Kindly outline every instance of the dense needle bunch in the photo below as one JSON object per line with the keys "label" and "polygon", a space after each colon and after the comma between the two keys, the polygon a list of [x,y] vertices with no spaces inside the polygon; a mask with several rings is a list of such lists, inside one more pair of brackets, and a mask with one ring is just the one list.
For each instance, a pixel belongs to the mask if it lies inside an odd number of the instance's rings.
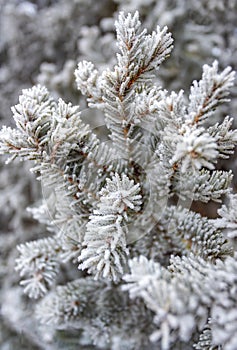
{"label": "dense needle bunch", "polygon": [[[78,344],[91,344],[104,349],[185,349],[193,345],[201,334],[195,349],[206,349],[206,344],[229,350],[234,350],[236,342],[237,315],[237,263],[234,243],[236,226],[234,208],[236,197],[231,191],[232,172],[218,169],[218,158],[227,158],[233,153],[237,138],[237,131],[231,130],[232,118],[227,117],[220,123],[213,122],[212,118],[216,108],[226,100],[235,77],[230,67],[219,73],[217,61],[203,67],[202,78],[192,84],[188,99],[183,91],[170,93],[154,83],[156,72],[172,50],[173,40],[167,28],[159,27],[149,35],[142,27],[137,13],[127,15],[120,13],[115,24],[118,50],[117,61],[113,68],[100,71],[90,62],[84,61],[79,63],[75,73],[77,87],[87,99],[88,107],[102,110],[109,138],[104,141],[82,120],[79,107],[51,97],[47,89],[39,85],[23,91],[16,106],[12,110],[17,129],[3,127],[0,134],[0,153],[10,154],[10,160],[17,157],[34,161],[33,171],[41,182],[44,196],[42,205],[30,210],[35,218],[46,224],[50,233],[49,237],[18,245],[20,255],[16,261],[16,269],[20,271],[25,293],[32,298],[42,298],[36,309],[36,316],[43,323],[65,329],[72,327],[78,330]],[[222,202],[223,194],[230,194],[230,207],[223,205],[218,212],[222,219],[212,220],[189,209],[193,200],[208,203],[210,201]],[[72,270],[72,264],[78,264],[78,271]]]}

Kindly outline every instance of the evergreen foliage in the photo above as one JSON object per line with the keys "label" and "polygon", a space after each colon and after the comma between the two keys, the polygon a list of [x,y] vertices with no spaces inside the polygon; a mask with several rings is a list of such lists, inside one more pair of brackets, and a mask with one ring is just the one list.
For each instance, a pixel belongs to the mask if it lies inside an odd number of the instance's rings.
{"label": "evergreen foliage", "polygon": [[[38,221],[47,225],[49,236],[19,245],[15,269],[20,271],[25,292],[30,298],[41,299],[37,305],[35,315],[40,322],[56,329],[78,330],[77,346],[93,346],[104,349],[187,349],[193,346],[197,349],[214,349],[235,350],[237,339],[237,282],[235,194],[231,190],[232,172],[218,169],[219,160],[233,154],[237,139],[237,131],[231,129],[232,119],[228,117],[218,124],[214,118],[215,110],[226,101],[234,81],[234,72],[229,67],[219,72],[217,60],[211,65],[204,65],[201,79],[193,82],[188,98],[182,90],[178,92],[163,90],[157,83],[156,76],[161,63],[172,53],[173,39],[167,28],[158,27],[150,35],[141,25],[138,12],[125,14],[121,11],[115,24],[118,51],[115,65],[99,71],[93,63],[85,60],[79,63],[75,73],[77,87],[86,98],[89,108],[99,109],[104,114],[104,122],[108,132],[108,140],[104,141],[82,120],[80,107],[53,97],[45,87],[39,85],[23,90],[18,103],[12,110],[16,129],[4,126],[0,133],[0,153],[9,155],[9,162],[16,158],[33,161],[32,171],[42,183],[44,197],[41,206],[29,210]],[[212,220],[180,205],[182,202],[199,201],[205,203],[212,201],[222,202],[224,193],[230,196],[229,206],[224,205],[217,211],[221,218]],[[78,271],[72,270],[76,263]]]}

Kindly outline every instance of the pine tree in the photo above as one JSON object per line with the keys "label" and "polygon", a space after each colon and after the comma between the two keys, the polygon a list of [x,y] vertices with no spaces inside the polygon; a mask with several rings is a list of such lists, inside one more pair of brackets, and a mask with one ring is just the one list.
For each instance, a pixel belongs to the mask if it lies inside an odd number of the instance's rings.
{"label": "pine tree", "polygon": [[[193,82],[188,98],[183,90],[177,92],[164,90],[154,81],[159,67],[172,51],[173,39],[167,28],[158,27],[150,35],[141,25],[138,12],[125,14],[121,11],[115,24],[118,50],[115,66],[99,71],[92,62],[80,61],[75,73],[77,87],[86,98],[89,107],[102,111],[109,140],[103,140],[83,121],[79,107],[54,98],[45,87],[39,85],[23,90],[17,105],[12,108],[16,129],[4,126],[0,133],[0,153],[10,155],[9,162],[17,158],[34,162],[32,170],[41,182],[44,196],[41,206],[29,210],[38,221],[47,225],[48,237],[20,244],[16,267],[22,278],[21,284],[29,298],[40,299],[34,312],[38,321],[53,330],[59,329],[70,333],[71,329],[76,330],[76,346],[93,346],[104,349],[188,349],[194,345],[197,349],[212,349],[220,347],[226,350],[235,350],[237,322],[237,265],[235,247],[235,221],[234,206],[236,199],[231,189],[232,172],[218,169],[219,159],[229,159],[237,142],[237,131],[231,129],[233,119],[228,117],[218,124],[213,118],[216,109],[226,101],[234,80],[234,74],[229,66],[219,73],[217,60],[211,65],[204,65],[201,80]],[[231,197],[229,209],[224,204],[218,212],[222,218],[213,220],[189,209],[192,201],[222,203],[225,193]]]}

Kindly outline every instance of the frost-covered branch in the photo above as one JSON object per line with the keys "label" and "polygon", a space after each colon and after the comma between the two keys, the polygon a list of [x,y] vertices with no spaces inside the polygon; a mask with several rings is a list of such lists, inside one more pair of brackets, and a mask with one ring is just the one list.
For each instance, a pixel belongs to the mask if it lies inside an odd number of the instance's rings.
{"label": "frost-covered branch", "polygon": [[[164,350],[189,349],[201,336],[196,348],[221,347],[226,350],[235,350],[237,322],[236,313],[236,196],[231,189],[234,172],[227,170],[223,161],[233,154],[237,140],[233,118],[227,117],[218,123],[214,116],[215,109],[225,101],[233,84],[234,74],[229,67],[219,73],[217,62],[204,66],[201,80],[193,82],[188,99],[185,90],[164,91],[156,78],[157,70],[171,51],[173,40],[166,26],[162,29],[158,26],[149,35],[140,22],[138,12],[125,14],[121,11],[115,24],[118,53],[106,68],[86,60],[79,62],[75,74],[77,85],[97,119],[97,109],[104,118],[99,131],[83,121],[79,106],[52,98],[46,88],[39,85],[23,91],[18,104],[12,109],[17,129],[5,127],[0,131],[0,153],[10,155],[10,160],[16,157],[33,161],[33,170],[42,184],[43,204],[28,211],[47,228],[51,236],[18,245],[19,255],[16,261],[16,268],[20,273],[25,292],[32,298],[43,297],[36,308],[36,316],[41,322],[54,329],[73,330],[77,338],[76,345],[115,350],[124,349],[160,349]],[[214,201],[220,203],[220,209],[209,213]],[[111,26],[111,20],[101,21],[101,27]],[[225,194],[230,198],[229,204],[222,204]],[[94,28],[82,30],[92,33]],[[221,218],[209,219],[218,214]]]}
{"label": "frost-covered branch", "polygon": [[56,277],[59,272],[59,259],[58,255],[61,249],[59,239],[51,238],[46,238],[40,240],[29,242],[22,244],[17,247],[20,255],[16,260],[16,270],[20,271],[20,277],[27,277],[20,282],[21,285],[24,286],[24,292],[32,298],[36,298],[41,297],[47,293],[49,289],[55,282]]}
{"label": "frost-covered branch", "polygon": [[[213,336],[212,345],[217,345],[223,344],[228,349],[234,349],[234,344],[236,341],[236,334],[235,327],[228,329],[225,334],[221,334],[220,329],[224,323],[228,324],[236,319],[236,295],[233,294],[236,287],[236,260],[233,258],[229,258],[224,262],[219,261],[215,266],[191,255],[182,259],[178,257],[172,257],[170,266],[167,270],[163,268],[158,264],[148,260],[145,257],[135,258],[129,262],[131,273],[124,276],[124,280],[128,283],[123,286],[123,290],[128,290],[131,298],[141,297],[147,306],[154,312],[154,323],[158,325],[158,330],[151,335],[151,340],[156,341],[161,340],[161,350],[169,349],[172,343],[176,341],[177,337],[182,340],[187,342],[191,337],[197,325],[200,329],[204,328],[210,314],[212,321],[212,332]],[[224,310],[229,310],[231,317],[229,318]],[[212,302],[211,308],[209,315],[209,308],[210,302]]]}
{"label": "frost-covered branch", "polygon": [[214,112],[217,106],[221,103],[228,101],[226,97],[229,95],[229,89],[233,84],[235,76],[235,73],[231,71],[230,67],[226,68],[222,73],[218,73],[218,62],[215,60],[212,66],[204,65],[202,79],[198,82],[194,81],[191,89],[189,98],[190,102],[188,112],[188,117],[189,121],[193,124],[198,123],[198,124],[203,123],[203,121],[211,116]]}
{"label": "frost-covered branch", "polygon": [[108,178],[106,187],[100,191],[100,201],[97,208],[89,218],[83,244],[85,247],[82,251],[79,259],[81,262],[79,269],[88,269],[88,272],[95,274],[95,278],[102,277],[111,279],[115,281],[119,279],[119,276],[123,274],[126,263],[128,252],[126,240],[129,233],[126,223],[129,219],[130,212],[139,212],[142,203],[141,198],[139,184],[136,184],[125,175],[121,177],[117,173],[110,181]]}

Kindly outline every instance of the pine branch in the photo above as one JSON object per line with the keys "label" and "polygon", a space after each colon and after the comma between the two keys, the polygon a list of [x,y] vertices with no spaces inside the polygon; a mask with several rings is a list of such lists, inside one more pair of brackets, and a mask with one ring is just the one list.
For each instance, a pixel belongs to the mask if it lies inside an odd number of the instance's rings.
{"label": "pine branch", "polygon": [[[235,258],[228,257],[225,261],[217,260],[215,266],[209,263],[207,264],[199,258],[189,257],[184,257],[181,259],[177,257],[172,259],[170,268],[176,278],[191,282],[195,294],[199,295],[205,303],[211,305],[210,310],[210,314],[212,326],[212,344],[218,346],[222,345],[224,349],[225,347],[233,350],[236,343],[236,293],[235,293],[237,282],[236,276],[237,268],[236,256]],[[225,331],[223,331],[223,325],[225,325]]]}
{"label": "pine branch", "polygon": [[81,278],[68,283],[63,286],[57,286],[55,291],[53,291],[49,294],[37,305],[36,314],[37,318],[43,323],[49,325],[55,325],[63,327],[70,325],[77,326],[77,328],[82,327],[89,313],[93,317],[95,317],[95,312],[94,308],[95,304],[95,294],[103,287],[103,284],[96,282],[90,278]]}
{"label": "pine branch", "polygon": [[224,203],[222,206],[218,211],[218,213],[221,218],[219,218],[213,222],[216,227],[220,229],[224,230],[224,232],[229,239],[235,240],[237,237],[237,216],[236,212],[237,198],[237,194],[230,193],[227,199],[228,199],[228,203],[225,205]]}
{"label": "pine branch", "polygon": [[223,171],[217,170],[211,171],[203,169],[195,174],[190,173],[186,173],[182,174],[177,173],[173,182],[173,191],[183,200],[189,198],[195,201],[201,201],[205,203],[209,202],[211,200],[217,202],[221,202],[221,196],[229,193],[230,189],[231,182],[233,178],[232,171]]}
{"label": "pine branch", "polygon": [[87,225],[87,229],[83,243],[84,247],[79,258],[80,263],[79,268],[83,270],[88,268],[88,272],[95,274],[96,280],[100,277],[107,278],[117,281],[123,273],[127,258],[128,252],[126,245],[127,237],[129,233],[126,224],[129,218],[129,213],[140,209],[141,201],[141,196],[139,193],[139,185],[137,185],[125,175],[120,178],[117,173],[111,180],[107,179],[107,186],[101,190],[100,194],[101,198],[97,208],[89,218],[90,220]]}
{"label": "pine branch", "polygon": [[[172,277],[171,273],[152,261],[148,261],[145,257],[137,258],[129,261],[130,270],[130,274],[125,275],[124,280],[128,283],[123,286],[124,291],[128,289],[131,299],[138,297],[143,299],[148,308],[152,310],[154,314],[153,322],[159,328],[150,336],[151,342],[156,342],[160,341],[160,348],[163,350],[169,349],[174,342],[178,339],[187,342],[190,338],[194,330],[195,324],[203,318],[207,319],[207,309],[201,305],[198,296],[191,292],[191,287],[188,282],[180,281]],[[192,301],[190,301],[190,294],[192,294]]]}
{"label": "pine branch", "polygon": [[93,63],[85,61],[83,61],[78,63],[78,66],[75,72],[76,83],[78,88],[81,92],[82,94],[87,96],[87,100],[90,107],[94,107],[101,108],[101,104],[103,103],[102,96],[102,89],[100,80],[101,80],[98,74],[98,72],[94,67]]}
{"label": "pine branch", "polygon": [[216,160],[218,154],[217,147],[215,139],[210,136],[203,128],[195,129],[189,129],[187,128],[184,132],[176,146],[176,152],[171,160],[171,164],[175,164],[182,159],[181,173],[186,172],[189,167],[195,170],[200,170],[203,166],[213,170],[214,168],[213,162]]}
{"label": "pine branch", "polygon": [[[225,101],[235,76],[229,67],[219,74],[217,62],[203,68],[202,80],[193,82],[188,102],[183,91],[169,92],[154,84],[155,72],[172,50],[172,38],[166,27],[147,34],[136,14],[120,13],[115,25],[119,52],[115,66],[102,72],[89,61],[79,63],[75,75],[78,88],[87,98],[88,106],[103,111],[111,142],[101,142],[89,126],[82,122],[79,107],[61,100],[54,101],[45,88],[39,86],[23,91],[18,104],[12,109],[17,129],[3,127],[0,133],[0,153],[34,161],[32,171],[36,172],[42,183],[44,206],[30,210],[35,218],[44,223],[54,236],[20,245],[16,268],[20,273],[25,292],[32,298],[45,297],[37,306],[37,317],[43,322],[56,328],[67,329],[72,327],[79,332],[79,344],[86,342],[105,349],[163,349],[189,348],[211,316],[211,333],[203,333],[197,346],[221,347],[231,350],[235,350],[236,338],[236,257],[234,252],[236,231],[236,196],[230,192],[230,184],[233,176],[231,172],[216,170],[217,158],[228,158],[233,152],[237,139],[235,130],[231,130],[233,120],[227,116],[222,123],[214,124],[211,117],[218,106]],[[222,206],[218,212],[221,218],[212,220],[174,204],[183,200],[214,201],[221,202],[223,194],[230,194],[230,204]],[[73,280],[76,275],[71,265],[63,270],[59,281],[65,285],[55,287],[61,263],[75,263],[79,260],[79,279]],[[121,279],[127,282],[121,291]]]}
{"label": "pine branch", "polygon": [[15,130],[9,127],[2,127],[1,134],[0,153],[10,154],[14,155],[8,160],[10,161],[18,156],[22,158],[38,160],[41,156],[42,152],[44,151],[48,141],[48,135],[51,124],[51,114],[54,107],[54,101],[49,95],[47,89],[39,85],[29,89],[24,89],[21,96],[19,98],[19,104],[12,108],[13,116],[18,130]]}
{"label": "pine branch", "polygon": [[[134,118],[130,111],[133,98],[134,100],[135,87],[138,82],[149,73],[158,68],[161,63],[172,49],[172,42],[171,35],[167,33],[167,28],[164,28],[161,32],[159,27],[157,27],[157,32],[154,32],[150,35],[146,35],[146,30],[140,31],[140,23],[137,12],[133,17],[129,14],[126,18],[122,12],[115,25],[116,27],[118,44],[121,54],[117,54],[118,65],[114,67],[114,72],[109,71],[105,72],[105,77],[104,94],[106,123],[111,131],[111,139],[120,152],[126,153],[128,159],[130,159],[133,139],[132,135],[134,128]],[[138,138],[141,136],[138,133]],[[140,58],[142,54],[143,59]]]}
{"label": "pine branch", "polygon": [[49,289],[55,282],[56,277],[59,272],[59,263],[58,254],[61,250],[61,247],[59,239],[55,237],[51,237],[39,240],[30,242],[26,242],[25,244],[20,244],[17,248],[21,255],[16,259],[16,270],[20,272],[20,276],[28,278],[21,281],[20,283],[24,288],[24,292],[32,298],[37,298],[41,297],[47,293]]}
{"label": "pine branch", "polygon": [[228,116],[224,119],[223,123],[219,124],[218,123],[213,126],[211,126],[208,130],[211,136],[215,138],[217,143],[217,148],[219,153],[219,157],[226,159],[229,158],[230,155],[234,153],[234,149],[237,142],[237,131],[235,130],[230,130],[231,127],[233,122],[233,118],[229,118]]}
{"label": "pine branch", "polygon": [[[229,328],[224,332],[220,331],[225,323],[227,325],[236,320],[236,295],[235,291],[237,282],[236,277],[236,260],[232,258],[227,258],[225,262],[218,260],[215,266],[212,264],[192,255],[188,257],[172,257],[170,266],[166,270],[158,264],[148,260],[145,257],[135,258],[129,261],[130,270],[130,274],[125,275],[124,280],[128,283],[123,286],[123,290],[128,290],[131,298],[142,298],[149,309],[154,312],[154,323],[159,328],[151,336],[151,341],[156,342],[161,339],[161,350],[169,349],[173,343],[179,340],[187,342],[191,337],[197,325],[201,330],[207,322],[209,315],[209,305],[212,322],[212,346],[223,346],[233,350],[236,339],[236,331],[235,326]],[[228,318],[227,308],[231,316]]]}
{"label": "pine branch", "polygon": [[220,230],[216,229],[212,221],[205,217],[201,217],[201,215],[180,207],[170,206],[166,211],[161,221],[164,226],[165,224],[170,235],[177,236],[185,245],[186,247],[182,254],[187,254],[191,251],[196,255],[201,257],[210,261],[214,261],[219,258],[223,258],[231,253],[231,250],[227,243],[227,241]]}
{"label": "pine branch", "polygon": [[212,66],[204,65],[202,79],[198,82],[194,80],[189,97],[190,101],[187,118],[191,124],[202,124],[205,119],[209,118],[214,112],[217,106],[224,102],[228,101],[227,97],[229,94],[229,90],[233,83],[235,75],[233,71],[232,73],[230,67],[226,68],[222,73],[218,73],[218,62],[215,60]]}

